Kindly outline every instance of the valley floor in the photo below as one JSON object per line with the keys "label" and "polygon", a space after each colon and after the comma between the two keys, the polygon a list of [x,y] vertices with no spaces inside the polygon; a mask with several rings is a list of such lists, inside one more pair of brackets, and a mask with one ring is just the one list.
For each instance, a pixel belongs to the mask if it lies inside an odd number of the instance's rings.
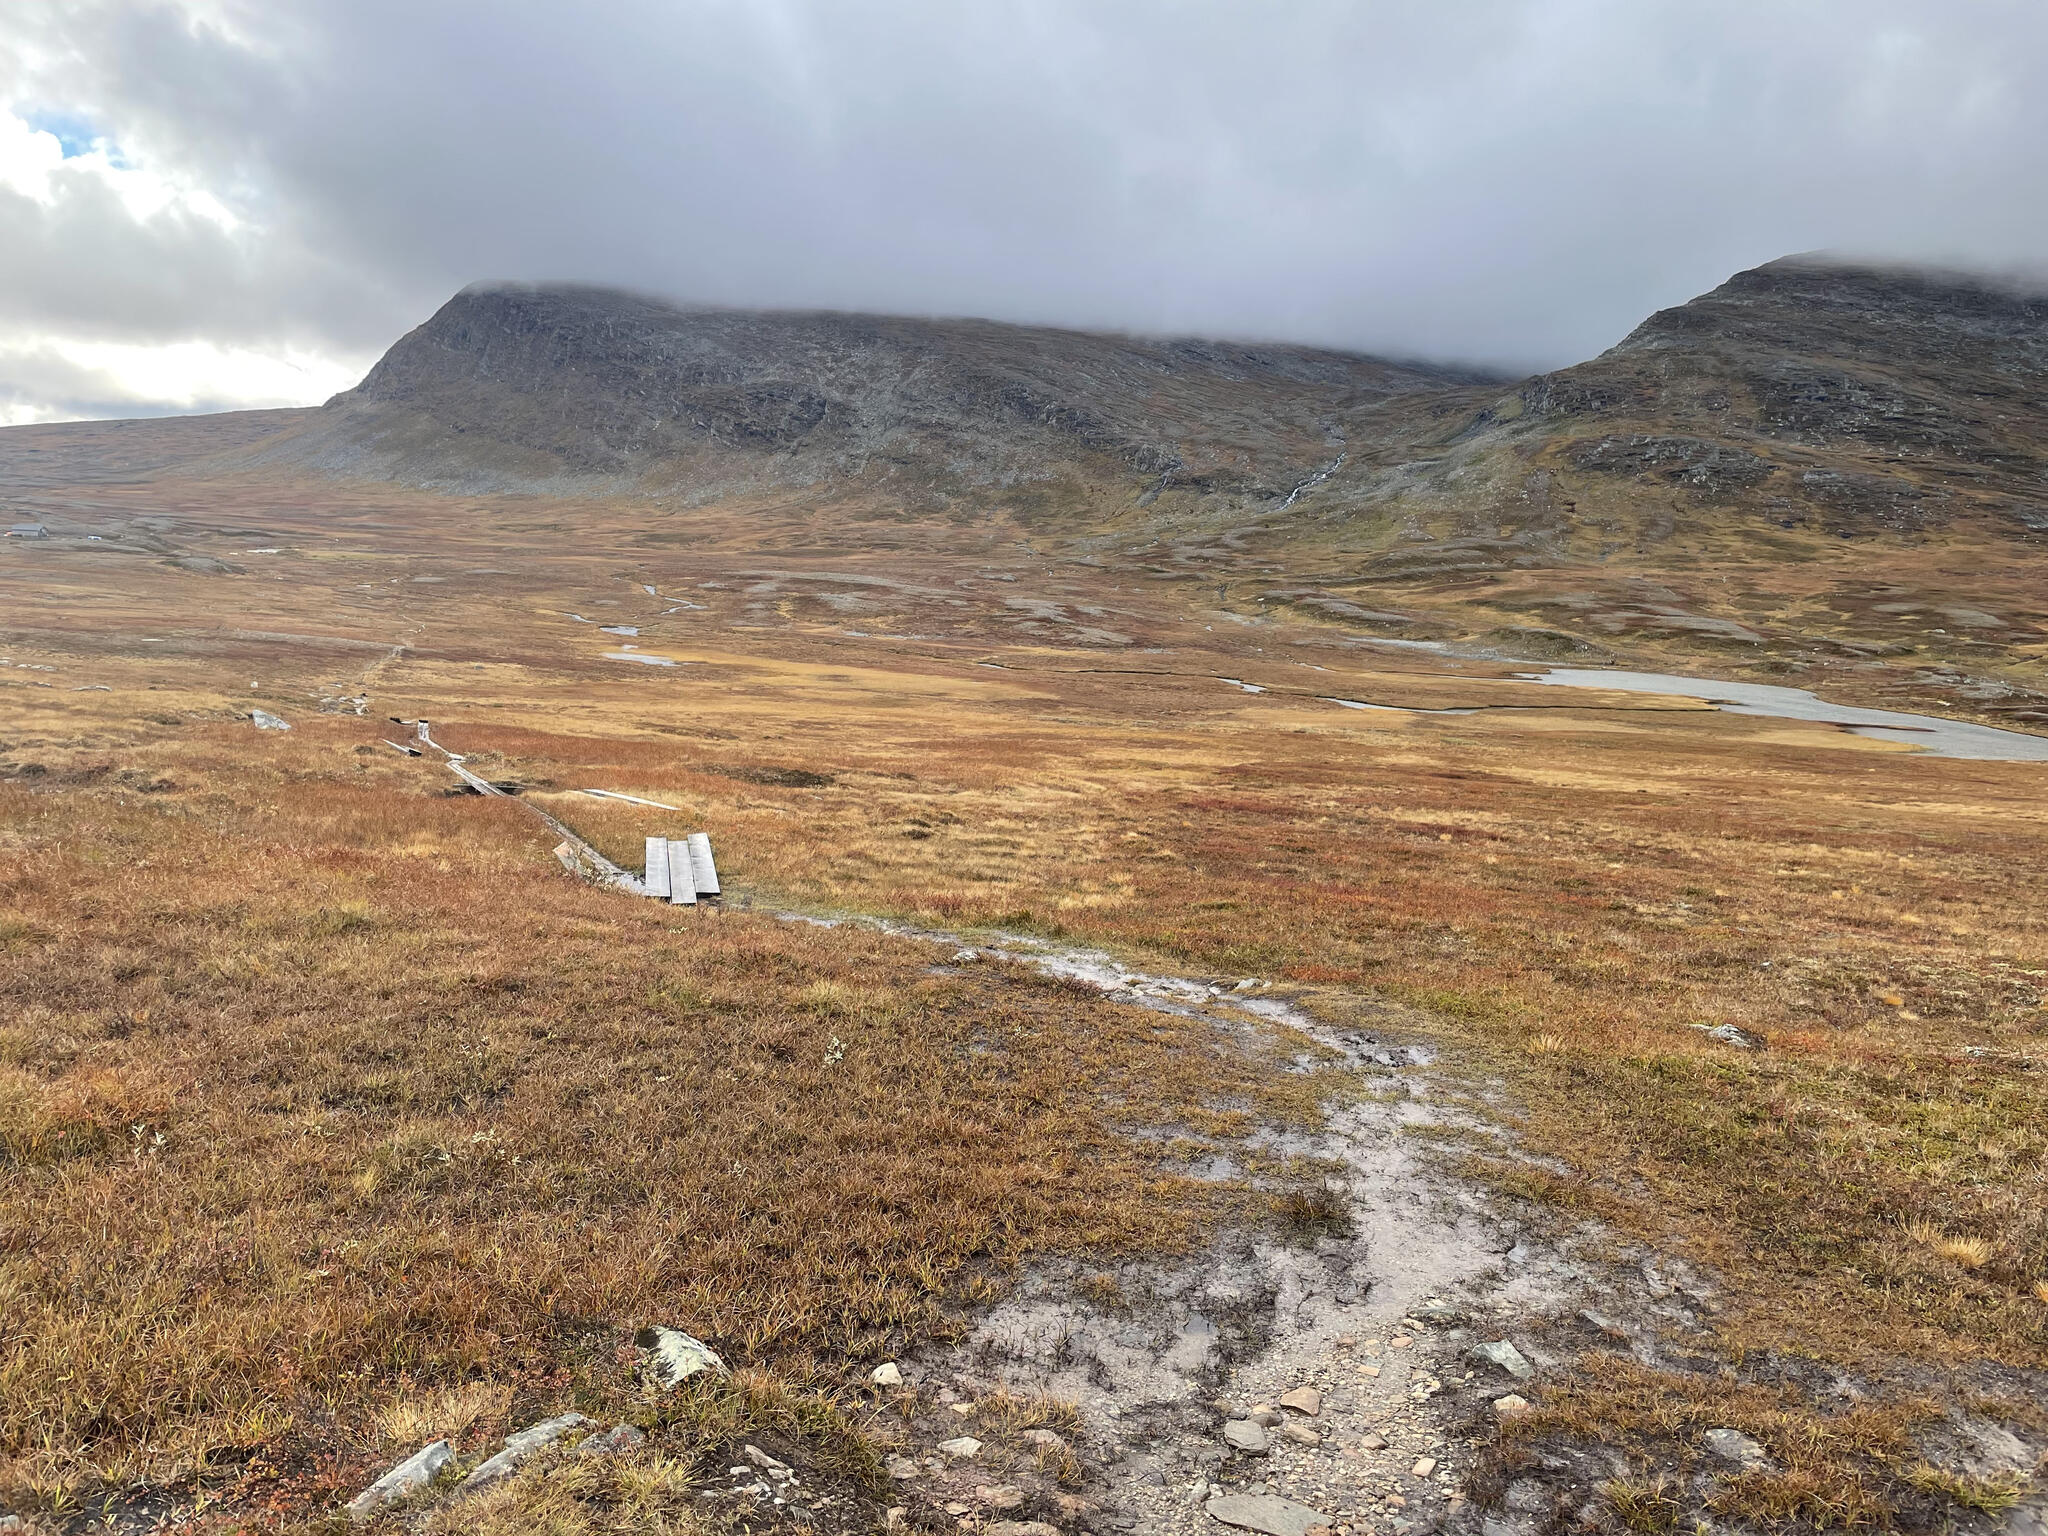
{"label": "valley floor", "polygon": [[[1499,660],[1425,652],[1128,561],[1064,558],[1032,530],[757,507],[698,512],[163,480],[66,492],[78,536],[0,549],[0,1505],[49,1528],[309,1528],[422,1443],[448,1438],[465,1468],[519,1427],[571,1409],[646,1435],[624,1455],[546,1455],[493,1492],[389,1515],[431,1531],[957,1527],[1215,1531],[1292,1499],[1341,1531],[2024,1527],[2048,1424],[2048,817],[2039,764],[1941,760],[1819,726],[1520,683]],[[648,835],[710,831],[726,878],[723,909],[678,910],[573,880],[525,799],[632,868]],[[659,1323],[708,1341],[734,1370],[652,1390],[635,1337]],[[393,750],[415,719],[514,799],[466,795],[441,763]]]}

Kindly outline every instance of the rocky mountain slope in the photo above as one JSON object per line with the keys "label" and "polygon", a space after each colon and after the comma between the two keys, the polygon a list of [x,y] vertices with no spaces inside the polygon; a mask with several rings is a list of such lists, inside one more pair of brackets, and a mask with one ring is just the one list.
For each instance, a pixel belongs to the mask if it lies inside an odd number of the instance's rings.
{"label": "rocky mountain slope", "polygon": [[1365,401],[1485,381],[1485,375],[1301,347],[1103,335],[975,321],[685,307],[618,291],[572,286],[479,285],[465,290],[392,348],[358,388],[341,395],[264,458],[429,484],[669,492],[699,497],[762,485],[887,485],[905,495],[984,493],[1076,478],[1150,488],[1282,495],[1336,455],[1336,415]]}
{"label": "rocky mountain slope", "polygon": [[1839,530],[1923,528],[1970,507],[2005,513],[2032,528],[2048,530],[2048,291],[2030,291],[1956,274],[1872,268],[1806,258],[1780,261],[1736,276],[1703,298],[1654,314],[1621,343],[1590,363],[1531,380],[1516,398],[1573,469],[1708,500],[1745,500],[1791,519],[1816,518]]}
{"label": "rocky mountain slope", "polygon": [[363,382],[245,456],[246,461],[455,489],[657,493],[701,501],[772,487],[1004,507],[1027,515],[1061,506],[1089,520],[1152,507],[1224,525],[1284,512],[1391,539],[1412,524],[1434,540],[1513,537],[1550,555],[1599,556],[1732,511],[1747,523],[1826,535],[1913,534],[1981,513],[2017,537],[2048,530],[2048,294],[1968,276],[1795,257],[1739,274],[1711,293],[1653,316],[1598,359],[1514,385],[1482,374],[1303,347],[1113,336],[975,321],[685,307],[617,291],[559,285],[470,287],[396,344]]}

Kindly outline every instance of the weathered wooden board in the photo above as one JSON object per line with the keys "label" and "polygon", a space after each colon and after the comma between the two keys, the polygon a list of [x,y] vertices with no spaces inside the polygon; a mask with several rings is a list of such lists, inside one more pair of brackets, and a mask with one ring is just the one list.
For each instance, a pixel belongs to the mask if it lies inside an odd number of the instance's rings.
{"label": "weathered wooden board", "polygon": [[697,904],[697,894],[686,841],[670,839],[666,845],[666,858],[669,882],[669,898],[672,904]]}
{"label": "weathered wooden board", "polygon": [[699,895],[716,895],[721,892],[710,840],[707,833],[696,832],[688,835],[686,840],[695,889]]}
{"label": "weathered wooden board", "polygon": [[645,838],[645,876],[643,882],[649,894],[656,897],[666,898],[670,892],[666,838],[650,836]]}

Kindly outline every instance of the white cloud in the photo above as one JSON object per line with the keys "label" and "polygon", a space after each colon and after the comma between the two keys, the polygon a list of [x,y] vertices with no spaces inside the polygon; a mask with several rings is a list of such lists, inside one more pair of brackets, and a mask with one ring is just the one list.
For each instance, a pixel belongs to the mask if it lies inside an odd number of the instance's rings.
{"label": "white cloud", "polygon": [[[8,0],[0,16],[0,398],[34,396],[25,358],[54,350],[138,400],[274,399],[302,374],[308,400],[469,281],[493,277],[621,282],[683,297],[1263,335],[1532,367],[1575,361],[1744,266],[1815,247],[1997,266],[2040,263],[2048,241],[2048,11],[2035,0],[1697,0],[1681,7],[1630,0],[1287,0],[1020,0],[1001,6],[898,0],[433,0]],[[99,140],[65,160],[50,121],[89,123]],[[134,348],[87,362],[85,342]]]}
{"label": "white cloud", "polygon": [[89,148],[68,153],[58,134],[24,119],[18,107],[0,114],[0,186],[15,191],[48,208],[97,186],[112,194],[131,219],[141,224],[170,212],[204,219],[232,234],[245,222],[208,189],[153,167],[129,163],[106,138],[96,138]]}

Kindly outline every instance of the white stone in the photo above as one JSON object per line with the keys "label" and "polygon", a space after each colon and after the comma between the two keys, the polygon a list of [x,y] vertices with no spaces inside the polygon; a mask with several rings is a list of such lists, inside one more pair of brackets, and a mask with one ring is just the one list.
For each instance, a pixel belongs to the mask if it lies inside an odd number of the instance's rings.
{"label": "white stone", "polygon": [[348,1504],[347,1511],[354,1519],[363,1519],[429,1486],[440,1471],[454,1461],[454,1454],[447,1440],[436,1440],[391,1469]]}
{"label": "white stone", "polygon": [[893,1360],[879,1365],[870,1372],[869,1378],[872,1384],[880,1388],[894,1388],[902,1386],[904,1381],[900,1368]]}
{"label": "white stone", "polygon": [[976,1457],[981,1451],[983,1442],[971,1436],[963,1436],[940,1442],[937,1447],[940,1452],[951,1458],[964,1460]]}
{"label": "white stone", "polygon": [[579,1427],[594,1425],[594,1421],[579,1413],[571,1412],[538,1423],[507,1437],[503,1449],[476,1467],[460,1484],[460,1492],[474,1492],[511,1474],[523,1460]]}
{"label": "white stone", "polygon": [[662,1386],[673,1387],[692,1376],[707,1370],[720,1375],[727,1374],[727,1367],[717,1354],[702,1342],[679,1330],[661,1325],[655,1325],[641,1330],[635,1339],[642,1351],[646,1372]]}
{"label": "white stone", "polygon": [[1709,1429],[1703,1437],[1706,1449],[1719,1460],[1744,1467],[1755,1467],[1764,1464],[1768,1459],[1763,1447],[1754,1439],[1731,1428]]}

